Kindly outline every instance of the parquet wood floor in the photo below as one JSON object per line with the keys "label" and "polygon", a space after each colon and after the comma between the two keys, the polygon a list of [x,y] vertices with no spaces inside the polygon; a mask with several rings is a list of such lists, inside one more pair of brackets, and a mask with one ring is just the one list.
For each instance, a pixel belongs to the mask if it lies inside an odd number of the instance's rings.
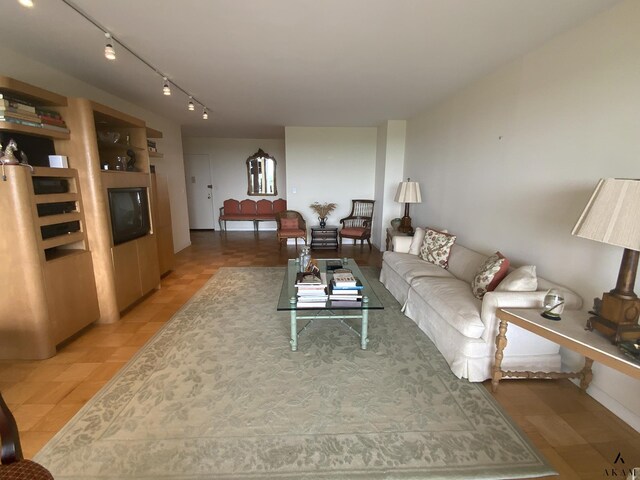
{"label": "parquet wood floor", "polygon": [[[18,422],[25,455],[30,459],[145,343],[222,266],[272,266],[283,265],[297,254],[293,246],[278,248],[274,232],[233,232],[193,231],[191,246],[176,255],[176,268],[162,279],[162,288],[152,293],[130,310],[115,324],[90,326],[60,347],[56,357],[41,361],[0,361],[0,390],[14,413]],[[640,435],[598,403],[568,381],[514,380],[501,382],[495,398],[527,434],[560,473],[555,479],[601,479],[611,477],[624,478],[621,470],[640,465]],[[359,264],[381,266],[381,253],[375,248],[370,252],[367,246],[344,245],[341,255],[355,258]],[[335,251],[313,251],[315,257],[336,257]],[[619,453],[625,462],[614,463]]]}

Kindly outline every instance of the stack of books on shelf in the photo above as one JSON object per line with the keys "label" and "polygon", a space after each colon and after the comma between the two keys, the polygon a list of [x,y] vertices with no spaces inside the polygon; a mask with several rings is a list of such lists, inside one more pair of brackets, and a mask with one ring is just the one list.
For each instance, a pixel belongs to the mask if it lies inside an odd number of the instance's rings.
{"label": "stack of books on shelf", "polygon": [[326,289],[327,284],[326,279],[326,274],[315,271],[311,272],[298,272],[295,286],[297,290],[297,308],[325,308],[328,297]]}
{"label": "stack of books on shelf", "polygon": [[56,131],[65,132],[69,132],[66,123],[62,117],[59,113],[55,111],[36,108],[36,113],[39,117],[43,128]]}
{"label": "stack of books on shelf", "polygon": [[36,112],[35,106],[25,101],[5,94],[0,92],[0,121],[35,127],[40,127],[42,126],[40,118]]}
{"label": "stack of books on shelf", "polygon": [[340,272],[336,271],[333,275],[330,285],[330,293],[329,297],[332,307],[351,308],[358,308],[362,306],[362,294],[363,284],[349,272]]}

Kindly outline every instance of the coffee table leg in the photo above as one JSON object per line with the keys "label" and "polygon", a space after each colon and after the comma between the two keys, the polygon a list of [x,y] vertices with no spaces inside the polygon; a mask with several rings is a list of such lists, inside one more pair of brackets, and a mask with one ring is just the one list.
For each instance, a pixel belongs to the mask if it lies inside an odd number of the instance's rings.
{"label": "coffee table leg", "polygon": [[291,324],[291,338],[290,343],[292,352],[297,350],[297,314],[296,310],[291,310],[290,312]]}
{"label": "coffee table leg", "polygon": [[[368,337],[368,309],[362,309],[362,316],[361,339],[361,349],[366,350],[368,342],[369,342]],[[364,302],[368,301],[365,296]]]}

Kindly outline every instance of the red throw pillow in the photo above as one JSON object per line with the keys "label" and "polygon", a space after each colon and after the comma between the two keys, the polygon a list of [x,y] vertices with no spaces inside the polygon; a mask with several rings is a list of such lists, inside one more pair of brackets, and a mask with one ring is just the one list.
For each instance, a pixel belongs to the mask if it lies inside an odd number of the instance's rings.
{"label": "red throw pillow", "polygon": [[298,219],[296,218],[282,218],[280,221],[281,229],[286,230],[291,230],[298,229]]}
{"label": "red throw pillow", "polygon": [[493,256],[488,257],[484,264],[477,271],[472,284],[472,290],[475,297],[482,298],[486,292],[493,291],[506,275],[509,267],[509,261],[500,252],[496,252]]}

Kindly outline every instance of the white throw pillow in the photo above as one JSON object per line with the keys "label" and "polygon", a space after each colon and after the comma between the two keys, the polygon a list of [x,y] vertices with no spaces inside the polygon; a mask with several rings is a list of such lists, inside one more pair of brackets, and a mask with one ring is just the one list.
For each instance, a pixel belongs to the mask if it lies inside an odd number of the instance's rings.
{"label": "white throw pillow", "polygon": [[495,291],[515,291],[519,292],[536,291],[538,286],[537,281],[536,266],[532,265],[526,265],[516,269],[507,275],[498,285],[495,289]]}
{"label": "white throw pillow", "polygon": [[419,255],[422,244],[424,240],[425,233],[425,229],[418,226],[415,230],[410,247],[408,254],[409,253],[415,255]]}

